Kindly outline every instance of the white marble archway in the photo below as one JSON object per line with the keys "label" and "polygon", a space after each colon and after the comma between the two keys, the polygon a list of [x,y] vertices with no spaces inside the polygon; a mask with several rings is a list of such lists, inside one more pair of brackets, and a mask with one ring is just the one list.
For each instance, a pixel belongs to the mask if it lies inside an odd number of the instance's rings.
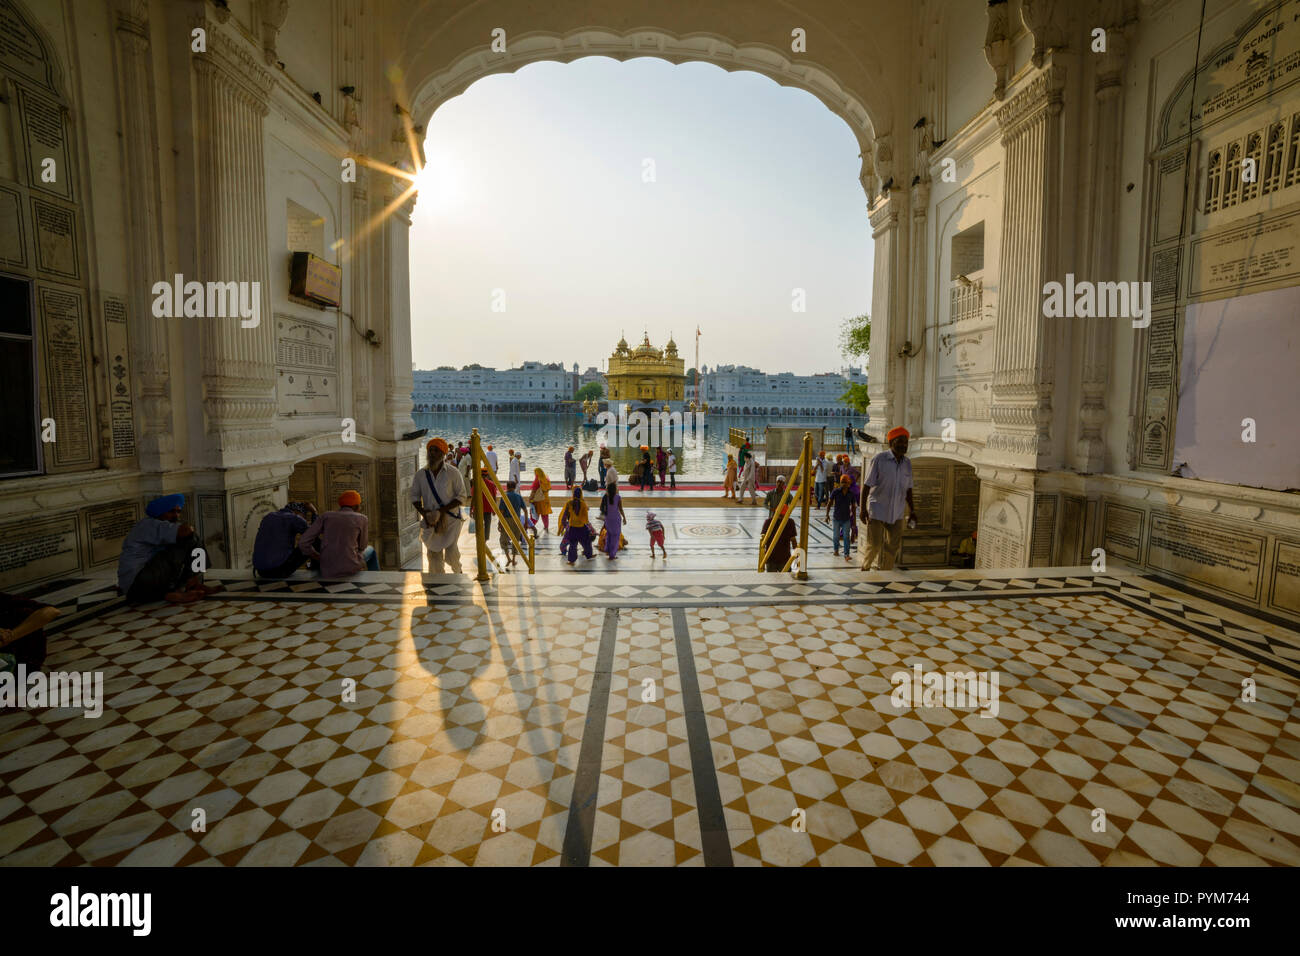
{"label": "white marble archway", "polygon": [[[662,29],[641,28],[623,33],[593,26],[562,34],[535,32],[511,38],[505,53],[489,53],[480,48],[467,51],[444,69],[415,80],[410,110],[413,124],[425,128],[438,106],[465,91],[472,83],[489,75],[514,72],[529,64],[544,61],[568,62],[588,56],[605,56],[620,60],[654,56],[674,63],[707,62],[730,71],[745,70],[762,74],[785,86],[801,89],[814,95],[850,127],[858,141],[861,155],[869,158],[878,130],[888,130],[888,110],[850,91],[829,71],[802,57],[797,62],[775,47],[758,43],[739,44],[724,37],[698,33],[680,37]],[[864,165],[864,188],[869,188]]]}

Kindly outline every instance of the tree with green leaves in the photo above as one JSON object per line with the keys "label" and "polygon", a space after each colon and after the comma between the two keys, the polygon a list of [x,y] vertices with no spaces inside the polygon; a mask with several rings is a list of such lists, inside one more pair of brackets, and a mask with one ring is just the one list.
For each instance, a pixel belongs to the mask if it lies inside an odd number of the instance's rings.
{"label": "tree with green leaves", "polygon": [[[842,320],[839,336],[839,343],[842,356],[850,362],[860,358],[865,366],[869,357],[870,337],[870,316],[865,314]],[[850,383],[840,399],[859,413],[867,413],[869,402],[867,385],[859,383]]]}
{"label": "tree with green leaves", "polygon": [[590,382],[580,387],[576,394],[576,401],[581,402],[589,400],[595,401],[603,398],[603,388],[599,382]]}

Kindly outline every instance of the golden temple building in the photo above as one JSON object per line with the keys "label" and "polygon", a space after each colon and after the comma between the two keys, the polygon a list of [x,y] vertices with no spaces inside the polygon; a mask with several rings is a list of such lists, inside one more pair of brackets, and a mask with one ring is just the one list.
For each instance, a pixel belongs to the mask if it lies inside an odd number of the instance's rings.
{"label": "golden temple building", "polygon": [[680,401],[684,394],[684,360],[679,357],[676,343],[670,338],[664,350],[653,348],[646,333],[643,343],[631,350],[626,340],[621,337],[615,351],[610,357],[607,375],[607,391],[610,401],[644,402],[649,403]]}

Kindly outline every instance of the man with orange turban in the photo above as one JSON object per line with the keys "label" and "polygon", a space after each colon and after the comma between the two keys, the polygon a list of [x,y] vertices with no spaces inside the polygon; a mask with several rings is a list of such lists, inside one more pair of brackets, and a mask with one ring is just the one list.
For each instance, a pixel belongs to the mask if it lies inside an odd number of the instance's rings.
{"label": "man with orange turban", "polygon": [[461,562],[458,541],[466,515],[462,507],[470,500],[462,472],[445,461],[450,447],[444,439],[436,436],[426,444],[427,466],[416,471],[409,493],[412,505],[420,516],[420,537],[428,556],[430,573],[444,573],[444,563],[450,573],[461,574]]}
{"label": "man with orange turban", "polygon": [[299,540],[299,548],[303,553],[319,562],[321,577],[326,579],[346,577],[364,570],[379,570],[378,558],[374,547],[368,544],[368,518],[359,512],[362,501],[360,493],[355,490],[346,490],[338,498],[339,509],[319,515]]}
{"label": "man with orange turban", "polygon": [[863,549],[862,570],[893,570],[901,552],[904,523],[904,505],[909,521],[914,521],[913,483],[911,463],[906,456],[910,435],[906,428],[899,426],[890,430],[886,437],[890,449],[874,455],[862,484],[860,519],[867,524],[867,546]]}

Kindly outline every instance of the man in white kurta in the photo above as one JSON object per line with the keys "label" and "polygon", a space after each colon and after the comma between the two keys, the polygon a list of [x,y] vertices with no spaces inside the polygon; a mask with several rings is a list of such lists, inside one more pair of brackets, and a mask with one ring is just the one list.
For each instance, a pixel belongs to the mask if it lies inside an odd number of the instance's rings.
{"label": "man in white kurta", "polygon": [[464,507],[468,502],[469,495],[460,472],[446,461],[447,445],[442,438],[434,438],[427,445],[428,467],[417,470],[410,491],[410,498],[417,512],[421,514],[420,536],[429,558],[429,573],[443,573],[445,563],[448,573],[461,573],[461,563],[458,540],[466,515]]}

